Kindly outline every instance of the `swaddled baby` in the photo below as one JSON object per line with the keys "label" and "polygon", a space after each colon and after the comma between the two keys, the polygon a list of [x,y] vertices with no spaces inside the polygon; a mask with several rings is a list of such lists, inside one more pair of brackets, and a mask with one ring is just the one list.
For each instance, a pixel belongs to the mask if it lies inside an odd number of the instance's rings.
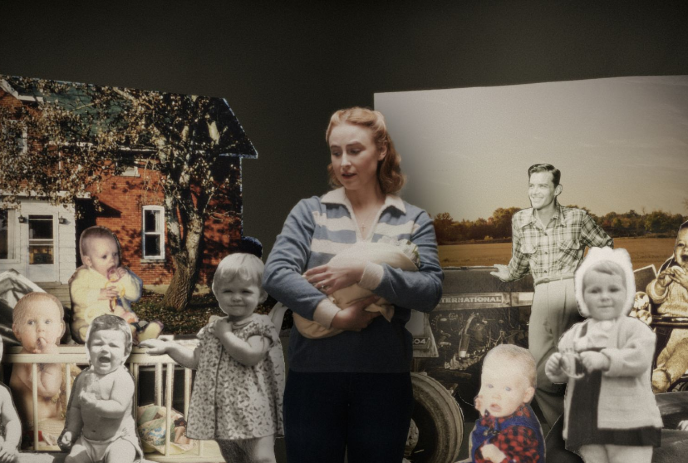
{"label": "swaddled baby", "polygon": [[[368,262],[379,264],[387,264],[394,268],[409,271],[418,271],[420,261],[417,246],[406,239],[399,241],[383,236],[379,241],[375,242],[364,241],[358,242],[337,254],[330,260],[330,264],[335,264],[340,260],[355,258]],[[293,314],[294,324],[300,333],[305,337],[313,339],[324,338],[340,334],[342,330],[327,328],[314,321],[308,320],[295,313]],[[330,300],[340,308],[345,308],[360,300],[371,296],[374,292],[355,284],[336,291],[329,296]],[[380,312],[387,321],[391,321],[394,314],[394,307],[383,298],[365,308],[369,312]]]}

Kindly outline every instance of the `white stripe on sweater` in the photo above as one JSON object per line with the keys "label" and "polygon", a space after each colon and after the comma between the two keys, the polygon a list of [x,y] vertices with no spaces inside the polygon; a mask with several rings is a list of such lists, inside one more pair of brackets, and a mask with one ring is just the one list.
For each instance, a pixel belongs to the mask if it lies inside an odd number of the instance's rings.
{"label": "white stripe on sweater", "polygon": [[395,225],[386,223],[378,223],[375,228],[374,232],[377,234],[384,235],[392,237],[396,239],[399,235],[403,235],[407,234],[410,235],[418,229],[418,225],[411,221],[404,224]]}
{"label": "white stripe on sweater", "polygon": [[313,239],[311,242],[311,251],[314,252],[330,254],[337,254],[352,246],[355,243],[341,243],[328,240]]}
{"label": "white stripe on sweater", "polygon": [[353,222],[350,217],[346,216],[338,218],[328,218],[326,214],[322,214],[318,211],[312,211],[313,217],[316,224],[325,228],[330,231],[339,231],[346,230],[355,232],[356,228]]}

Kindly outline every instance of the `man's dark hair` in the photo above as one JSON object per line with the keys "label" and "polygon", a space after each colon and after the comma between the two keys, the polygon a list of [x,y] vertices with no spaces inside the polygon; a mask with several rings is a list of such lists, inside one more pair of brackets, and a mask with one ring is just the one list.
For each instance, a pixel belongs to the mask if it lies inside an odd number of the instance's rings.
{"label": "man's dark hair", "polygon": [[528,176],[529,180],[533,173],[546,172],[550,172],[553,177],[553,183],[556,188],[560,182],[561,172],[556,168],[552,164],[540,163],[539,164],[535,164],[529,167],[528,172]]}

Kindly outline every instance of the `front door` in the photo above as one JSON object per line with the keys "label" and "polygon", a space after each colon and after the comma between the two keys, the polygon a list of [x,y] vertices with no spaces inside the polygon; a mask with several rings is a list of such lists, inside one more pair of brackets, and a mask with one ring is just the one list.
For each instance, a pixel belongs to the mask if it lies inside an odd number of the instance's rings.
{"label": "front door", "polygon": [[56,214],[40,213],[42,214],[28,214],[27,218],[28,232],[28,267],[27,276],[31,281],[38,282],[53,282],[58,280],[57,276],[58,264],[56,242],[57,219]]}

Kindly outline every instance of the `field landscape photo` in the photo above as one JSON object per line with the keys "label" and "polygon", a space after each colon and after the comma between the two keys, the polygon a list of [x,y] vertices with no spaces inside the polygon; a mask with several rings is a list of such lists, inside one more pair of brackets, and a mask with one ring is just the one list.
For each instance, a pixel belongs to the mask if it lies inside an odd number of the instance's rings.
{"label": "field landscape photo", "polygon": [[688,218],[688,130],[688,76],[643,76],[506,86],[382,93],[375,94],[375,108],[385,114],[389,130],[402,157],[402,168],[407,175],[407,183],[401,194],[405,200],[426,210],[434,220],[442,267],[487,266],[508,263],[511,256],[511,217],[516,211],[529,207],[527,168],[535,163],[549,163],[560,169],[563,191],[558,198],[560,205],[584,208],[614,240],[615,246],[629,251],[635,269],[653,264],[657,270],[672,253],[678,226]]}
{"label": "field landscape photo", "polygon": [[[495,264],[507,264],[511,257],[511,242],[505,243],[470,243],[439,246],[439,252],[440,262],[443,267],[487,266]],[[627,249],[630,255],[635,269],[653,265],[658,269],[665,260],[673,253],[674,238],[615,238],[615,247]]]}

